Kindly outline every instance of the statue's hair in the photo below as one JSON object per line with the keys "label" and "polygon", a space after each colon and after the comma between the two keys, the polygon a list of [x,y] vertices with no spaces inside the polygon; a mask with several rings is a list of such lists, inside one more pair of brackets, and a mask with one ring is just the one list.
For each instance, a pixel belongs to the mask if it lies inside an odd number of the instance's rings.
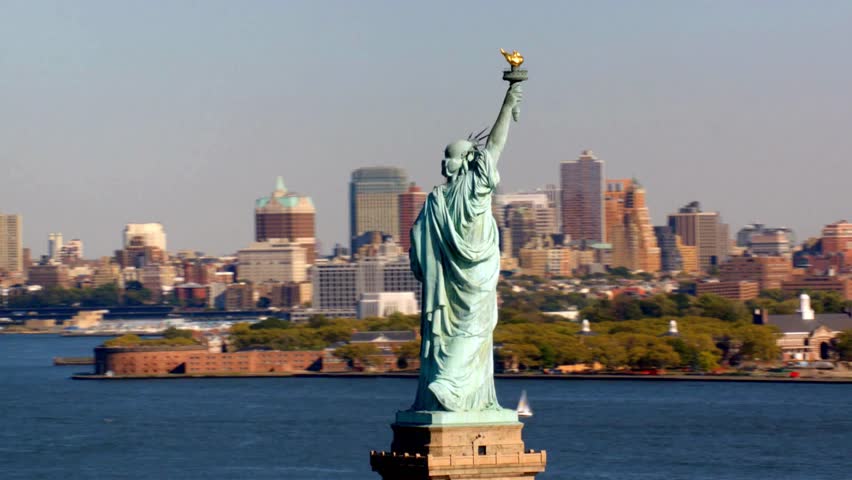
{"label": "statue's hair", "polygon": [[470,133],[466,139],[471,142],[476,150],[482,150],[484,147],[487,140],[491,133],[488,129],[488,126],[477,133]]}

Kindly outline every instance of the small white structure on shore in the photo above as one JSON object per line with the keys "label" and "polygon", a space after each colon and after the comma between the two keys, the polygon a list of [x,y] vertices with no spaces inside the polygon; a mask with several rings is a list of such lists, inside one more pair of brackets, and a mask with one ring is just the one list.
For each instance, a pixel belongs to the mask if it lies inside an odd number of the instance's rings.
{"label": "small white structure on shore", "polygon": [[800,307],[799,311],[801,314],[802,320],[815,320],[815,313],[811,306],[809,294],[803,293],[800,296]]}
{"label": "small white structure on shore", "polygon": [[672,319],[669,323],[669,329],[667,333],[668,336],[679,336],[678,326],[677,325],[677,321]]}
{"label": "small white structure on shore", "polygon": [[593,333],[590,328],[590,323],[588,319],[583,319],[581,324],[581,328],[580,335],[584,335],[586,336],[593,335]]}

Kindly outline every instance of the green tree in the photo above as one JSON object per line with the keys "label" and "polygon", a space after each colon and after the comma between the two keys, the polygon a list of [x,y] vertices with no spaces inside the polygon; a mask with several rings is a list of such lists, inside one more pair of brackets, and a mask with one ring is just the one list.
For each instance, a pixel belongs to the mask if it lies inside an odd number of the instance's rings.
{"label": "green tree", "polygon": [[193,339],[193,331],[191,330],[179,329],[173,326],[166,329],[163,333],[163,338],[168,339],[174,339],[178,338]]}
{"label": "green tree", "polygon": [[762,325],[742,324],[732,332],[732,341],[736,343],[739,347],[738,352],[741,358],[745,360],[752,360],[771,361],[775,360],[780,356],[781,350],[777,343],[778,336],[780,335],[779,331],[776,327],[769,325]]}
{"label": "green tree", "polygon": [[834,347],[841,361],[852,361],[852,329],[841,332],[836,338]]}
{"label": "green tree", "polygon": [[701,316],[719,319],[732,322],[740,320],[745,320],[749,318],[749,313],[741,302],[730,300],[715,294],[704,294],[698,297],[696,304]]}
{"label": "green tree", "polygon": [[286,329],[291,326],[290,322],[273,317],[270,317],[252,324],[248,328],[252,330],[277,329]]}
{"label": "green tree", "polygon": [[334,355],[340,358],[347,360],[353,368],[359,364],[362,366],[370,366],[378,364],[379,349],[374,345],[369,343],[360,343],[358,344],[347,344],[339,347],[334,351]]}

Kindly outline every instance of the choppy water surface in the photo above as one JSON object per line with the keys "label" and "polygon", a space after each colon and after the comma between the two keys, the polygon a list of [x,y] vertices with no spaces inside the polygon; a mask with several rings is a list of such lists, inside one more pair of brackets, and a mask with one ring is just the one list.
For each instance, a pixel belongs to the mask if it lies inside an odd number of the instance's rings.
{"label": "choppy water surface", "polygon": [[[416,385],[411,379],[220,379],[98,382],[68,380],[69,374],[92,367],[52,367],[52,356],[86,356],[99,339],[0,335],[0,479],[90,479],[94,478],[205,479],[284,479],[301,480],[350,479],[379,480],[369,467],[369,450],[389,447],[393,412],[409,405]],[[539,479],[722,479],[726,480],[851,478],[852,466],[852,385],[610,381],[553,381],[499,380],[498,393],[504,405],[515,405],[522,389],[526,389],[536,415],[524,423],[527,448],[548,450],[548,471]]]}

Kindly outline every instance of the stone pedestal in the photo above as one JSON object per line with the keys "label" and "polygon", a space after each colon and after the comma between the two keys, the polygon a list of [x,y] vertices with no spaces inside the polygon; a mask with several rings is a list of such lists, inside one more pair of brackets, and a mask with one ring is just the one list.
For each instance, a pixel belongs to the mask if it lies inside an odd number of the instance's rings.
{"label": "stone pedestal", "polygon": [[[505,410],[496,412],[480,412],[474,415],[449,412],[399,412],[395,423],[391,425],[394,435],[390,452],[371,452],[371,468],[381,475],[383,480],[454,480],[458,479],[525,480],[533,479],[536,474],[544,471],[546,463],[546,451],[525,450],[521,433],[523,427],[514,411]],[[496,420],[492,422],[470,423],[477,420]]]}

